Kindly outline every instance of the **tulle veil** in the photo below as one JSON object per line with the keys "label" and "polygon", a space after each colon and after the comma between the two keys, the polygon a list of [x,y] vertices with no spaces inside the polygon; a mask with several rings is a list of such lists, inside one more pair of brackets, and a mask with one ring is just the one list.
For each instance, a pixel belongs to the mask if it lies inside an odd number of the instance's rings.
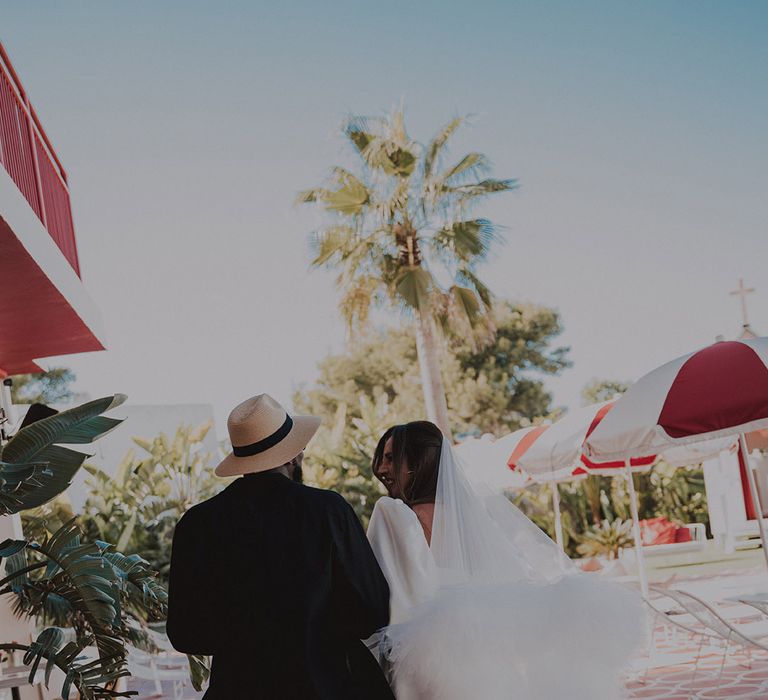
{"label": "tulle veil", "polygon": [[492,583],[521,581],[552,582],[576,571],[575,566],[559,546],[555,543],[502,494],[496,493],[481,483],[471,483],[466,475],[466,468],[447,440],[443,439],[440,459],[431,545],[431,549],[443,584],[458,584],[470,581]]}

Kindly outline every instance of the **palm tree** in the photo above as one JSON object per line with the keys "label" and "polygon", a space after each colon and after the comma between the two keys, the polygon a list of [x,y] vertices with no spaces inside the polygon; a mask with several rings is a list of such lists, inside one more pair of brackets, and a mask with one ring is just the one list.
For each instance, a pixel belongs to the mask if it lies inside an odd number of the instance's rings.
{"label": "palm tree", "polygon": [[487,313],[493,301],[489,290],[476,274],[476,266],[484,259],[499,235],[490,220],[472,217],[473,208],[487,196],[516,189],[516,180],[487,178],[488,162],[483,154],[470,152],[448,167],[444,162],[447,141],[466,120],[458,117],[446,124],[426,146],[410,139],[405,129],[403,112],[401,108],[385,118],[350,117],[342,126],[342,134],[349,140],[362,165],[358,174],[339,166],[333,168],[327,185],[299,193],[299,201],[321,204],[332,216],[331,222],[313,235],[314,266],[338,270],[337,285],[341,293],[339,305],[350,332],[366,323],[372,306],[389,305],[414,318],[421,377],[428,418],[436,423],[447,436],[451,435],[440,367],[439,331],[471,335],[480,323],[490,327]]}

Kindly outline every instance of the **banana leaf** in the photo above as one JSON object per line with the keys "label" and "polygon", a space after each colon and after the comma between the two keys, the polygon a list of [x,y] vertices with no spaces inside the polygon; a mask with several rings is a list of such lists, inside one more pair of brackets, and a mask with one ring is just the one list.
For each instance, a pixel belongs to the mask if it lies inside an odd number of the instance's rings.
{"label": "banana leaf", "polygon": [[75,474],[89,455],[63,446],[75,444],[88,444],[101,437],[118,426],[121,420],[106,417],[101,414],[123,403],[126,396],[118,395],[98,399],[38,421],[23,428],[7,443],[0,453],[0,516],[16,513],[43,505],[62,493],[70,484]]}

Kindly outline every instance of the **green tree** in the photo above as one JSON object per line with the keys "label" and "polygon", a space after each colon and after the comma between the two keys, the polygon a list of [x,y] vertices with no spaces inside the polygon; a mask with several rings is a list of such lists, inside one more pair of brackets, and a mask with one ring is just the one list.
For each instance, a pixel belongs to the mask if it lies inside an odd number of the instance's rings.
{"label": "green tree", "polygon": [[[342,354],[328,356],[319,365],[319,378],[313,386],[298,391],[293,400],[297,410],[322,416],[325,420],[317,438],[311,443],[305,461],[307,480],[317,485],[338,490],[353,503],[359,515],[365,519],[382,490],[372,480],[370,466],[376,442],[390,425],[423,418],[425,413],[415,339],[412,332],[407,328],[371,331]],[[473,351],[470,342],[455,340],[448,347],[443,367],[449,389],[447,399],[451,427],[457,432],[478,434],[489,432],[502,435],[550,413],[551,396],[543,389],[542,376],[555,374],[568,365],[566,348],[550,348],[551,342],[561,330],[559,316],[551,309],[502,302],[494,305],[492,317],[497,330],[494,340],[480,351]]]}
{"label": "green tree", "polygon": [[569,366],[568,347],[553,347],[554,340],[562,331],[562,324],[558,313],[554,309],[528,304],[515,304],[500,300],[494,306],[491,319],[496,330],[492,341],[478,348],[470,340],[458,339],[451,343],[446,368],[446,376],[450,379],[448,397],[451,420],[456,431],[475,434],[490,433],[500,436],[544,417],[552,417],[551,395],[545,388],[541,377],[556,375]]}
{"label": "green tree", "polygon": [[630,387],[631,383],[613,380],[595,378],[586,384],[583,388],[581,392],[582,405],[586,406],[611,400],[617,395],[624,394]]}
{"label": "green tree", "polygon": [[14,403],[21,404],[42,403],[46,404],[57,403],[65,403],[73,400],[78,396],[71,388],[76,379],[76,375],[68,368],[53,368],[47,371],[35,374],[25,374],[12,376],[11,396]]}
{"label": "green tree", "polygon": [[[489,167],[486,156],[472,151],[448,166],[444,162],[448,140],[465,120],[459,117],[446,124],[426,146],[411,139],[406,131],[402,109],[384,118],[349,117],[342,126],[342,134],[349,140],[361,164],[357,175],[344,167],[335,166],[326,185],[300,193],[300,202],[319,203],[333,216],[332,221],[313,236],[314,266],[338,270],[337,285],[341,293],[340,308],[350,329],[365,326],[372,306],[386,304],[414,317],[421,381],[427,416],[450,436],[450,422],[440,362],[441,349],[438,329],[468,335],[481,324],[491,305],[491,293],[475,272],[499,236],[491,221],[473,216],[474,207],[489,195],[514,190],[515,180],[486,178]],[[445,285],[439,279],[451,280]]]}

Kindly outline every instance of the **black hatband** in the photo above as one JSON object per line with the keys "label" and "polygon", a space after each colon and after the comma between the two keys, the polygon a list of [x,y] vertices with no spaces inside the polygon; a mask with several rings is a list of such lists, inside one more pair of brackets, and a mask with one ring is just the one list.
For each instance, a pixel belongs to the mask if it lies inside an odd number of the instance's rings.
{"label": "black hatband", "polygon": [[293,420],[288,414],[285,421],[280,428],[272,434],[258,442],[242,446],[233,446],[233,454],[238,457],[243,457],[252,456],[263,452],[275,446],[286,437],[293,427]]}

